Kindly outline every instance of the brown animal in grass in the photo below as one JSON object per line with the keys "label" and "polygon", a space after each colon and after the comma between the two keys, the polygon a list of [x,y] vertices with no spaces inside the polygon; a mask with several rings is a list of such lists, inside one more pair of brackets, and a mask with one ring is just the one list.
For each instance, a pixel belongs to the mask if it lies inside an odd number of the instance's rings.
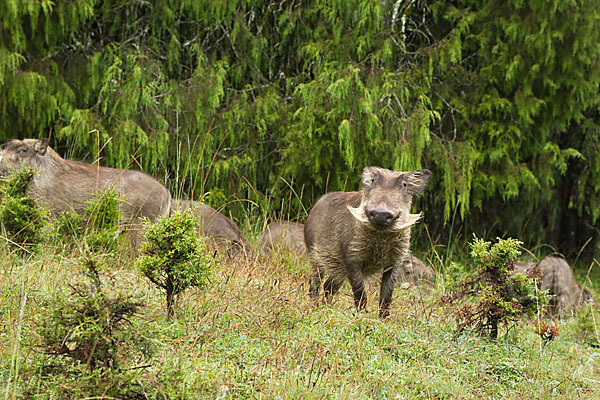
{"label": "brown animal in grass", "polygon": [[409,257],[409,262],[402,265],[403,268],[399,271],[399,275],[398,280],[404,282],[409,283],[414,285],[424,283],[429,285],[433,284],[434,276],[432,269],[415,256],[411,254]]}
{"label": "brown animal in grass", "polygon": [[361,174],[362,190],[355,192],[333,192],[325,194],[315,203],[308,216],[305,226],[305,241],[311,266],[310,295],[312,299],[318,298],[321,285],[323,286],[326,302],[338,291],[345,279],[349,280],[357,309],[362,310],[366,308],[367,300],[364,283],[364,278],[373,274],[382,273],[379,304],[380,316],[384,317],[388,315],[394,289],[400,270],[408,270],[410,261],[409,247],[411,226],[420,219],[420,214],[410,214],[413,195],[422,193],[431,177],[432,173],[425,169],[408,172],[394,171],[376,167],[366,167]]}
{"label": "brown animal in grass", "polygon": [[566,314],[577,306],[591,300],[591,294],[588,290],[584,289],[576,282],[572,271],[567,262],[563,259],[555,257],[546,257],[539,262],[538,266],[542,274],[542,277],[540,289],[543,291],[548,290],[548,294],[553,296],[550,300],[548,308],[551,313],[557,314],[561,317],[565,317]]}
{"label": "brown animal in grass", "polygon": [[299,258],[303,257],[306,253],[306,249],[304,241],[304,225],[300,223],[284,221],[270,223],[261,233],[259,239],[261,253],[267,254],[281,250],[287,251],[293,254]]}
{"label": "brown animal in grass", "polygon": [[532,262],[516,262],[513,264],[514,272],[517,273],[523,273],[521,274],[527,275],[528,271],[532,270],[537,264]]}
{"label": "brown animal in grass", "polygon": [[28,186],[27,193],[37,204],[48,208],[54,213],[69,211],[81,213],[89,206],[86,202],[105,190],[114,190],[122,200],[120,204],[123,219],[129,232],[130,242],[133,248],[137,248],[141,242],[142,217],[154,221],[158,216],[166,217],[170,214],[171,197],[167,188],[151,176],[141,171],[107,168],[76,161],[63,159],[49,146],[47,139],[10,140],[0,151],[0,175],[5,176],[23,167],[30,167],[37,172]]}
{"label": "brown animal in grass", "polygon": [[515,272],[526,274],[537,266],[541,274],[539,289],[548,293],[551,297],[547,308],[550,313],[557,315],[563,318],[571,311],[580,305],[592,301],[592,295],[587,289],[583,289],[576,281],[572,271],[569,265],[564,259],[556,257],[546,257],[536,264],[523,262],[515,263]]}
{"label": "brown animal in grass", "polygon": [[173,210],[193,208],[196,216],[200,217],[198,229],[200,233],[211,239],[217,249],[221,249],[232,250],[236,254],[240,253],[249,256],[253,254],[252,247],[239,228],[233,221],[215,209],[205,204],[198,202],[189,200],[173,199]]}

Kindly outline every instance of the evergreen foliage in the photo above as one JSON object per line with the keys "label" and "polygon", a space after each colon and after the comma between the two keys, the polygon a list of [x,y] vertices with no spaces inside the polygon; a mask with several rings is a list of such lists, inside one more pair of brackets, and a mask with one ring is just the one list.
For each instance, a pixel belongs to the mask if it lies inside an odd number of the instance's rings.
{"label": "evergreen foliage", "polygon": [[189,287],[200,287],[205,284],[208,273],[215,263],[213,258],[206,254],[206,246],[197,234],[197,227],[200,219],[194,215],[191,209],[175,211],[167,218],[159,217],[158,221],[153,224],[147,223],[143,234],[146,240],[143,244],[136,262],[137,267],[141,273],[160,289],[165,290],[168,316],[173,317],[175,297]]}
{"label": "evergreen foliage", "polygon": [[103,258],[89,255],[83,262],[85,270],[68,289],[67,294],[57,290],[41,304],[47,310],[36,319],[36,331],[40,343],[32,366],[36,367],[33,378],[22,385],[25,398],[54,398],[58,396],[67,399],[93,396],[119,398],[143,398],[143,390],[136,368],[126,368],[133,363],[139,365],[149,360],[153,354],[155,344],[148,339],[149,331],[140,332],[133,323],[143,307],[142,302],[126,288],[119,285],[114,277],[99,272]]}
{"label": "evergreen foliage", "polygon": [[35,175],[35,171],[29,168],[24,168],[13,172],[9,177],[5,178],[0,181],[0,220],[4,230],[10,242],[22,250],[27,246],[34,245],[40,242],[44,220],[45,212],[36,205],[32,199],[28,197],[26,190],[29,184]]}
{"label": "evergreen foliage", "polygon": [[441,301],[447,304],[454,305],[458,303],[460,307],[456,309],[455,314],[457,325],[457,335],[468,329],[473,329],[493,339],[497,338],[500,324],[506,325],[517,320],[522,316],[532,316],[547,304],[547,296],[536,288],[536,281],[539,277],[539,273],[526,276],[520,273],[514,273],[513,264],[520,254],[519,247],[522,243],[510,238],[505,240],[501,239],[494,245],[481,239],[476,238],[470,244],[472,257],[477,269],[458,284],[451,294],[443,297]]}
{"label": "evergreen foliage", "polygon": [[78,282],[70,287],[71,293],[67,296],[60,295],[49,300],[49,311],[39,323],[39,331],[45,350],[48,354],[63,356],[85,365],[90,369],[118,369],[122,356],[122,350],[125,346],[146,355],[152,347],[142,337],[130,331],[130,320],[140,309],[143,303],[129,295],[118,293],[113,296],[107,294],[103,280],[98,270],[98,259],[89,256],[85,261],[86,272]]}
{"label": "evergreen foliage", "polygon": [[[228,200],[243,198],[261,205],[265,194],[273,197],[276,208],[289,197],[293,208],[307,207],[326,190],[355,189],[365,164],[408,170],[426,166],[433,171],[436,190],[420,200],[433,236],[441,235],[455,215],[465,230],[520,237],[531,245],[541,242],[557,245],[562,252],[577,251],[592,235],[600,248],[597,226],[600,210],[599,114],[600,0],[417,1],[323,0],[307,3],[294,0],[241,2],[180,0],[140,2],[89,0],[65,3],[42,0],[27,2],[0,1],[0,139],[55,136],[56,147],[65,156],[93,161],[99,156],[106,166],[141,168],[157,177],[170,177],[171,192],[196,198],[208,191],[222,193]],[[240,215],[246,203],[236,202],[232,213]],[[288,196],[290,187],[304,197]]]}

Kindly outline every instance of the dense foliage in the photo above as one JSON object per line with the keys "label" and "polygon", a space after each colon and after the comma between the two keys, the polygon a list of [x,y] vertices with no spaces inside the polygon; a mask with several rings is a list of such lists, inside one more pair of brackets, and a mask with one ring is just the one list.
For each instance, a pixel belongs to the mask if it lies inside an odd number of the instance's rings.
{"label": "dense foliage", "polygon": [[[596,240],[585,250],[600,249],[598,230],[600,177],[598,99],[600,75],[599,0],[420,1],[324,0],[309,2],[159,0],[154,2],[89,0],[69,2],[1,0],[0,5],[0,139],[54,136],[53,143],[64,156],[93,161],[100,157],[107,166],[141,168],[166,181],[174,194],[198,197],[208,191],[213,204],[243,198],[285,210],[294,216],[326,190],[357,188],[360,169],[368,164],[404,169],[427,167],[434,172],[434,185],[420,204],[434,239],[449,227],[522,238],[529,245],[548,242],[564,252],[577,252],[591,236]],[[251,210],[248,202],[234,202],[233,214]]]}
{"label": "dense foliage", "polygon": [[9,242],[21,251],[26,251],[29,246],[39,243],[44,222],[45,212],[35,204],[33,200],[28,197],[26,193],[27,188],[34,176],[35,172],[30,168],[24,168],[13,172],[7,177],[0,179],[0,222],[2,230]]}

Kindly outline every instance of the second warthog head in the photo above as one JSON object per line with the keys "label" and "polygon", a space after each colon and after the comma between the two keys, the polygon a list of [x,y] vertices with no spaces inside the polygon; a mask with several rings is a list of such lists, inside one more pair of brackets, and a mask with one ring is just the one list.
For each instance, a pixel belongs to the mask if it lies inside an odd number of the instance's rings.
{"label": "second warthog head", "polygon": [[417,222],[421,215],[410,213],[413,195],[422,193],[430,179],[432,175],[431,171],[423,169],[408,172],[394,171],[377,167],[366,167],[361,174],[362,189],[362,198],[359,207],[348,207],[353,216],[360,222],[369,227],[376,230],[384,230],[397,231],[408,227]]}

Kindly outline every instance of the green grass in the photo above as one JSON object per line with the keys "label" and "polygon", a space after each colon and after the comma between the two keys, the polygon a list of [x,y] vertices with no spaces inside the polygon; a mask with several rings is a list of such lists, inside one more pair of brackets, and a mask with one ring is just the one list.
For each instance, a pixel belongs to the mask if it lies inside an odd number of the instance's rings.
{"label": "green grass", "polygon": [[[345,284],[331,306],[313,307],[308,298],[308,266],[304,263],[290,264],[289,256],[251,262],[225,261],[212,275],[206,288],[187,290],[178,300],[174,320],[167,320],[163,295],[131,267],[132,263],[126,256],[118,257],[108,269],[114,278],[110,291],[124,290],[137,295],[146,305],[143,312],[131,320],[131,328],[155,343],[155,353],[151,359],[132,359],[113,377],[102,377],[78,367],[64,367],[65,361],[45,354],[40,344],[36,322],[46,314],[45,299],[56,293],[68,293],[68,285],[77,281],[81,267],[76,255],[56,254],[52,248],[23,260],[3,246],[0,250],[0,303],[1,317],[0,346],[2,398],[103,398],[99,383],[108,380],[124,388],[133,387],[137,397],[123,395],[119,398],[186,399],[208,398],[326,399],[465,399],[496,398],[501,399],[600,398],[600,350],[587,344],[581,332],[582,321],[573,319],[558,322],[560,336],[544,347],[531,321],[522,321],[496,342],[468,334],[455,339],[453,318],[437,301],[444,288],[440,282],[431,290],[399,287],[395,292],[390,318],[383,320],[377,317],[377,281],[369,282],[369,311],[356,314],[349,287]],[[127,346],[122,349],[126,360]]]}

